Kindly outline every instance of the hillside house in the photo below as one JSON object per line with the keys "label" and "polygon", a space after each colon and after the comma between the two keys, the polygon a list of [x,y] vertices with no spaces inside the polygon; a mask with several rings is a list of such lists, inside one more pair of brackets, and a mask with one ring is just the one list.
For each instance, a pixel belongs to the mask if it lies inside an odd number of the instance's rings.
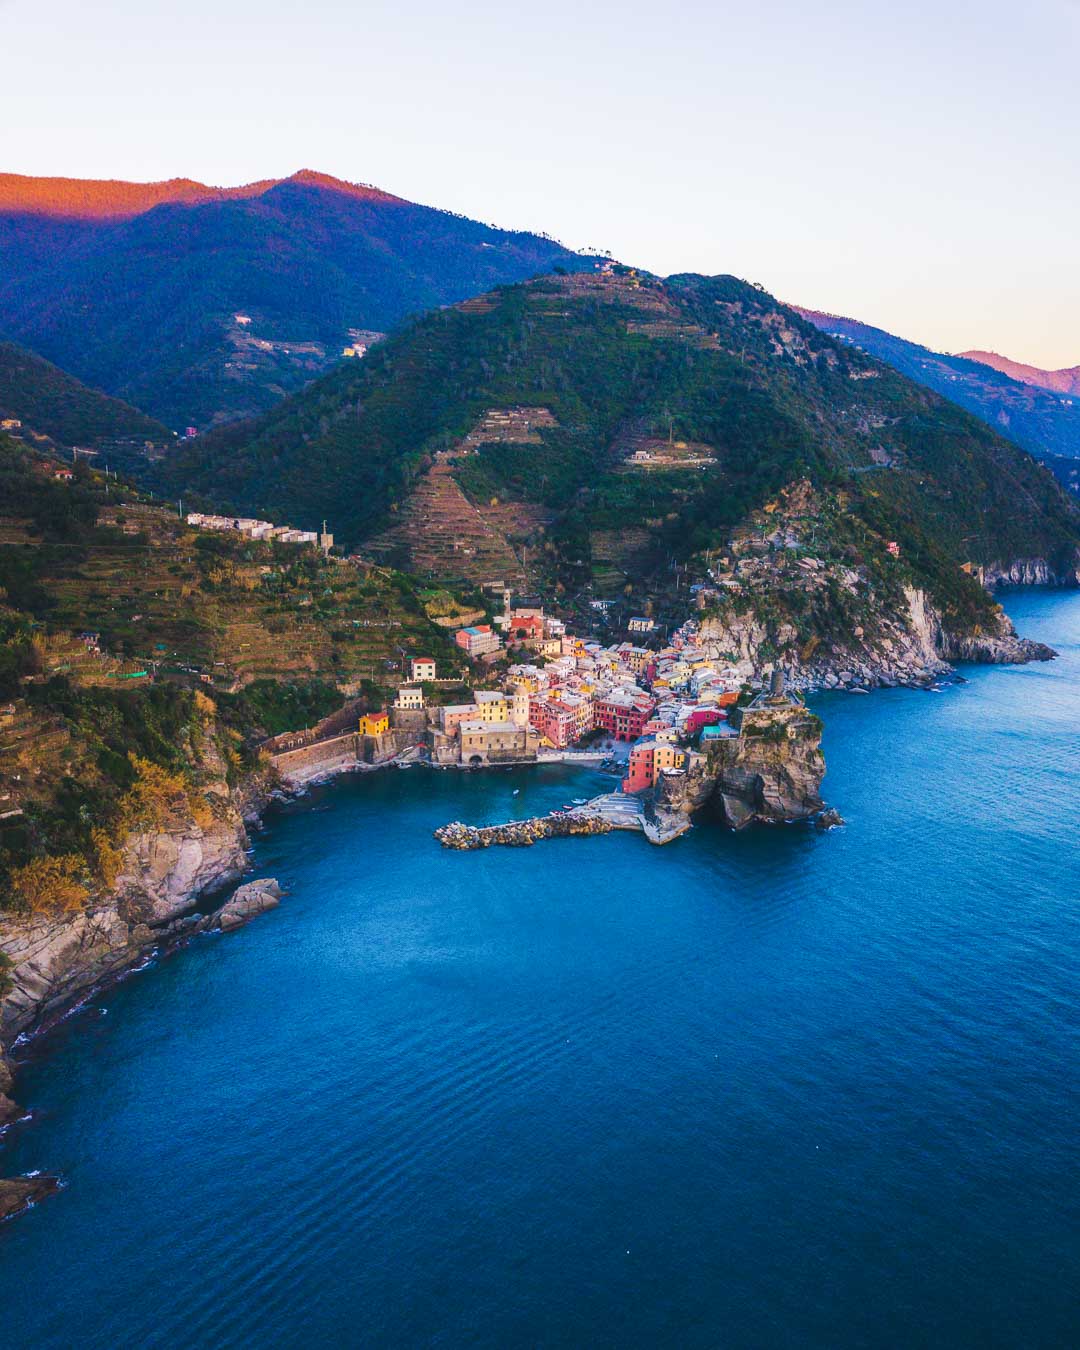
{"label": "hillside house", "polygon": [[459,630],[455,635],[455,643],[472,659],[478,658],[499,651],[502,645],[501,639],[492,629],[490,625],[476,625]]}

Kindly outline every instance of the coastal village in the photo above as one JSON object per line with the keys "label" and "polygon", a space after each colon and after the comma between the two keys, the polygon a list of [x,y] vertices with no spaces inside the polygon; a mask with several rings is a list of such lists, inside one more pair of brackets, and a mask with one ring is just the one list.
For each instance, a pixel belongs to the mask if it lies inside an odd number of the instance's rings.
{"label": "coastal village", "polygon": [[[745,671],[722,663],[700,639],[697,624],[688,619],[664,644],[653,649],[627,641],[610,644],[569,632],[564,621],[546,613],[540,604],[514,604],[507,590],[503,610],[492,624],[469,625],[453,634],[454,644],[469,657],[474,677],[467,698],[448,702],[448,692],[462,689],[461,678],[441,679],[436,655],[411,655],[392,704],[360,713],[350,725],[348,709],[316,728],[275,738],[264,746],[284,781],[297,785],[350,767],[423,764],[438,768],[474,769],[525,764],[574,763],[598,766],[616,776],[613,791],[564,811],[565,819],[521,822],[479,831],[455,824],[436,833],[441,842],[452,848],[486,847],[490,843],[527,844],[552,835],[599,833],[614,829],[640,829],[653,843],[665,843],[689,829],[689,813],[664,811],[662,800],[680,798],[680,780],[700,781],[707,770],[710,746],[738,740],[764,716],[763,727],[785,717],[806,715],[801,699],[785,691],[779,675],[766,690],[751,687]],[[627,627],[641,634],[657,628],[650,618],[639,615]]]}

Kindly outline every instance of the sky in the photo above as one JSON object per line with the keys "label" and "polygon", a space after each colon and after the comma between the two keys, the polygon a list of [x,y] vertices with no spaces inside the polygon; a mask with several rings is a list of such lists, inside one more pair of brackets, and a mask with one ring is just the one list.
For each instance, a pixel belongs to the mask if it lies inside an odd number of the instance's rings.
{"label": "sky", "polygon": [[1080,364],[1079,179],[1075,159],[1080,116],[1080,0],[818,0],[549,1],[543,5],[469,0],[207,0],[149,4],[144,0],[0,0],[0,50],[4,50],[0,171],[38,175],[149,180],[180,176],[226,186],[311,168],[506,227],[542,230],[573,246],[601,248],[654,272],[730,272],[761,284],[784,300],[861,319],[941,350],[991,349],[1047,368]]}

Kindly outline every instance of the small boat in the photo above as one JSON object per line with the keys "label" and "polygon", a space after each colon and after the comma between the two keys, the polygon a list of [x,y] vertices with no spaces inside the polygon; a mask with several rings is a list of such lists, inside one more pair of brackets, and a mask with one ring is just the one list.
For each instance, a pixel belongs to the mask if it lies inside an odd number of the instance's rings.
{"label": "small boat", "polygon": [[583,805],[587,803],[587,799],[581,798],[572,799],[574,805],[577,806]]}
{"label": "small boat", "polygon": [[515,797],[520,794],[520,789],[519,788],[513,790],[512,795],[513,796]]}

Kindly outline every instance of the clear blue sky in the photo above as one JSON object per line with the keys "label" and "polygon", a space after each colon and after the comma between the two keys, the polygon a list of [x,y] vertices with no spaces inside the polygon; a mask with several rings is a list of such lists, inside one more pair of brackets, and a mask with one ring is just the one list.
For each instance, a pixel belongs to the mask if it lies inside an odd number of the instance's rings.
{"label": "clear blue sky", "polygon": [[986,346],[1046,366],[1080,364],[1077,133],[1080,123],[1080,0],[821,0],[688,0],[529,4],[438,0],[197,0],[165,5],[138,0],[0,0],[0,47],[4,52],[0,169],[31,174],[156,179],[179,175],[228,185],[313,168],[503,225],[545,230],[576,246],[595,245],[655,271],[735,272],[793,301],[859,317],[944,350]]}

